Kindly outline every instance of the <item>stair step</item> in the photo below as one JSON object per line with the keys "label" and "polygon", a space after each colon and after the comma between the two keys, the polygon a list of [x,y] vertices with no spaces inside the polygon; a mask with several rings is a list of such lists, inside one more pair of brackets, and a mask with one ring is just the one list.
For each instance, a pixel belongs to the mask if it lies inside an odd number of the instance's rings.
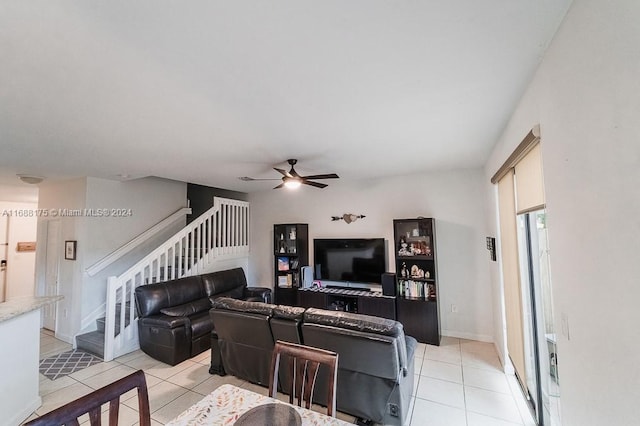
{"label": "stair step", "polygon": [[104,356],[104,333],[97,331],[93,331],[91,332],[76,336],[77,349],[80,349],[84,351],[89,352],[101,358],[105,357]]}
{"label": "stair step", "polygon": [[[117,336],[120,332],[120,323],[119,319],[121,310],[121,303],[117,303],[115,308],[116,314],[115,314],[117,319],[115,325],[115,331],[114,336]],[[97,327],[97,331],[98,331],[104,334],[105,330],[106,319],[107,318],[103,317],[96,320]],[[125,326],[128,326],[130,323],[130,309],[131,303],[126,301],[125,305],[126,309],[125,314]]]}

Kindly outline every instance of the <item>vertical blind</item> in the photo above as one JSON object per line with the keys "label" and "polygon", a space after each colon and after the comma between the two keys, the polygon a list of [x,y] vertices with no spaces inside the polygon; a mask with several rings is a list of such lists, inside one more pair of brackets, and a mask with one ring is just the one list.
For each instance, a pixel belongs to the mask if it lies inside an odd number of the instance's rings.
{"label": "vertical blind", "polygon": [[492,178],[491,182],[498,185],[501,258],[502,265],[507,336],[507,348],[510,358],[521,384],[526,388],[526,383],[522,286],[520,278],[517,232],[517,214],[533,211],[544,207],[544,188],[543,184],[539,128],[535,127],[524,139]]}

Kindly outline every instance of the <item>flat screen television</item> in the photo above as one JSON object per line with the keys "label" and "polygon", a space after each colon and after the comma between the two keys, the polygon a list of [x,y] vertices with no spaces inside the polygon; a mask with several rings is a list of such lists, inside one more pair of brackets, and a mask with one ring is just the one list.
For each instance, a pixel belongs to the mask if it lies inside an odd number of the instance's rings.
{"label": "flat screen television", "polygon": [[314,239],[314,279],[337,282],[336,285],[351,284],[381,284],[381,277],[386,268],[386,252],[384,238],[372,238],[368,239],[358,238],[348,239]]}

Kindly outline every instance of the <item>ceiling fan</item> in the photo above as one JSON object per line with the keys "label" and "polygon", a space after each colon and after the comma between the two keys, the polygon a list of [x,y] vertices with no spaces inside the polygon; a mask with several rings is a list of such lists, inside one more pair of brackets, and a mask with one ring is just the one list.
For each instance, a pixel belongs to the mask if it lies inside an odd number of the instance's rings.
{"label": "ceiling fan", "polygon": [[[295,159],[290,159],[286,161],[291,165],[291,169],[288,171],[277,168],[273,168],[284,176],[281,178],[282,183],[273,188],[276,189],[284,187],[293,189],[298,187],[303,184],[319,188],[324,188],[329,185],[322,183],[314,182],[311,180],[328,179],[336,179],[340,177],[335,173],[329,174],[302,176],[295,171],[294,166],[298,161]],[[259,179],[248,177],[241,177],[240,179],[244,181],[275,180],[279,179]]]}

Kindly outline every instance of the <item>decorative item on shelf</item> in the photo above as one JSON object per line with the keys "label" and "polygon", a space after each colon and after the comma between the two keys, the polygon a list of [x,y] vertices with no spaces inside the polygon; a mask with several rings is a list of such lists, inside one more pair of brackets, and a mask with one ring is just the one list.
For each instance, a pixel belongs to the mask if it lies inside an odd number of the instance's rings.
{"label": "decorative item on shelf", "polygon": [[283,275],[282,276],[278,276],[278,286],[281,287],[287,287],[287,276]]}
{"label": "decorative item on shelf", "polygon": [[335,221],[344,220],[347,224],[351,224],[349,223],[354,222],[358,219],[367,217],[365,215],[345,214],[341,215],[343,216],[332,216],[330,220]]}
{"label": "decorative item on shelf", "polygon": [[418,228],[414,228],[412,231],[412,235],[413,237],[417,237],[419,236],[419,232]]}
{"label": "decorative item on shelf", "polygon": [[277,259],[278,271],[288,271],[289,269],[289,258],[285,257],[278,257]]}
{"label": "decorative item on shelf", "polygon": [[404,278],[408,278],[409,276],[409,275],[406,264],[404,261],[402,264],[401,273],[401,277]]}
{"label": "decorative item on shelf", "polygon": [[280,242],[279,253],[286,253],[287,251],[286,246],[286,242],[285,244],[284,240],[281,240]]}
{"label": "decorative item on shelf", "polygon": [[407,243],[404,237],[401,237],[399,243],[400,247],[398,251],[398,256],[409,256],[413,255],[413,254],[409,248]]}
{"label": "decorative item on shelf", "polygon": [[425,273],[424,270],[423,270],[416,265],[414,263],[411,268],[411,278],[423,278],[425,277]]}
{"label": "decorative item on shelf", "polygon": [[428,270],[424,272],[424,278],[430,278],[430,273]]}
{"label": "decorative item on shelf", "polygon": [[290,231],[289,235],[289,239],[291,240],[295,240],[296,238],[296,229],[294,228],[293,227]]}

